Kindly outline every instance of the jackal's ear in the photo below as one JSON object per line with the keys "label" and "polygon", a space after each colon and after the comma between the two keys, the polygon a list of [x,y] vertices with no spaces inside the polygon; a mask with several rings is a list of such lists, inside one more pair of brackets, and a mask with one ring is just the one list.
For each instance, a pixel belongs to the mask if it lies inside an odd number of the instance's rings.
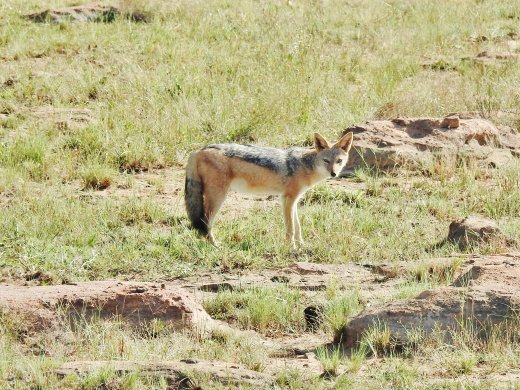
{"label": "jackal's ear", "polygon": [[338,140],[334,146],[335,147],[343,149],[347,154],[352,146],[353,140],[353,132],[349,132],[343,136]]}
{"label": "jackal's ear", "polygon": [[314,143],[315,149],[319,151],[330,148],[330,145],[328,141],[318,133],[314,133]]}

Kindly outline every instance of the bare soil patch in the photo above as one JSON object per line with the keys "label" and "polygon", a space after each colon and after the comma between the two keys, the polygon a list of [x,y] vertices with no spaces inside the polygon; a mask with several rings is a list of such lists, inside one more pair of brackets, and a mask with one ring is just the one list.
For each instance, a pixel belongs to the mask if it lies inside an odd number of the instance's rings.
{"label": "bare soil patch", "polygon": [[[210,295],[224,289],[244,289],[256,287],[271,287],[282,283],[290,288],[300,289],[311,302],[326,302],[325,290],[333,279],[341,291],[359,289],[366,311],[349,321],[341,337],[344,347],[354,346],[365,330],[377,320],[386,321],[396,343],[406,343],[407,333],[403,331],[407,325],[419,327],[427,331],[437,325],[451,330],[462,318],[462,313],[470,313],[476,321],[499,320],[508,314],[510,309],[520,309],[518,298],[520,254],[512,253],[485,257],[473,256],[463,259],[443,258],[417,264],[401,263],[372,266],[353,264],[319,264],[299,262],[282,269],[243,274],[239,271],[228,273],[202,273],[164,283],[119,282],[113,281],[89,282],[76,285],[41,286],[23,286],[1,285],[0,298],[4,310],[30,316],[41,324],[38,330],[43,330],[59,319],[64,309],[69,308],[69,313],[86,315],[95,313],[106,319],[116,316],[132,324],[139,324],[156,319],[167,322],[177,329],[192,329],[204,337],[212,335],[212,331],[241,334],[260,343],[268,352],[270,363],[259,372],[250,370],[236,364],[218,361],[158,361],[146,362],[124,361],[82,361],[65,363],[55,371],[61,377],[69,374],[88,375],[110,367],[119,375],[137,371],[144,375],[165,377],[170,384],[178,386],[199,375],[225,385],[263,387],[275,382],[277,373],[284,369],[298,370],[304,378],[316,377],[322,373],[323,368],[316,355],[318,348],[328,348],[332,336],[321,332],[306,332],[264,337],[253,331],[245,331],[224,325],[210,318],[200,304]],[[430,275],[443,275],[447,280],[455,279],[451,286],[425,291],[416,298],[388,303],[389,298],[396,293],[403,282],[419,275],[419,269]],[[447,379],[445,373],[432,373],[430,368],[425,368],[432,383]],[[475,376],[470,383],[486,380],[487,376]],[[345,367],[340,367],[338,373],[344,372]],[[368,364],[378,364],[376,359]],[[501,378],[488,377],[492,380]]]}
{"label": "bare soil patch", "polygon": [[307,379],[321,374],[322,367],[316,356],[316,349],[329,344],[331,340],[330,335],[314,331],[291,334],[280,334],[265,338],[253,331],[244,331],[214,320],[202,308],[201,303],[209,296],[223,289],[244,289],[258,287],[265,288],[283,284],[291,288],[301,290],[310,302],[325,302],[324,291],[334,278],[340,289],[346,291],[359,288],[366,303],[381,302],[382,290],[389,294],[397,288],[401,275],[383,282],[369,268],[354,264],[317,264],[298,262],[281,270],[268,270],[258,273],[204,273],[163,283],[103,281],[86,282],[73,285],[39,286],[3,285],[0,291],[0,307],[3,313],[23,317],[29,332],[52,330],[63,318],[64,314],[84,318],[94,315],[107,319],[119,318],[134,326],[141,326],[154,320],[160,320],[176,329],[191,330],[204,337],[212,337],[213,332],[233,332],[254,340],[267,348],[271,363],[260,373],[226,362],[149,362],[145,363],[117,361],[103,362],[72,362],[64,364],[55,372],[62,376],[74,373],[81,375],[91,374],[107,367],[112,368],[118,373],[139,371],[147,375],[164,376],[172,383],[179,384],[186,379],[186,372],[209,375],[214,380],[225,384],[263,386],[273,382],[277,373],[284,369],[297,369]]}

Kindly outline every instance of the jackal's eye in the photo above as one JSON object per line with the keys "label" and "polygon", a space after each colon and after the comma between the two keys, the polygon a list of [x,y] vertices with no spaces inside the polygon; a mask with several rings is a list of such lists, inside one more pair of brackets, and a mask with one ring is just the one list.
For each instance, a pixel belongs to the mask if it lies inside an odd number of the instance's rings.
{"label": "jackal's eye", "polygon": [[330,164],[330,160],[326,158],[323,158],[323,161],[328,164]]}
{"label": "jackal's eye", "polygon": [[339,164],[341,164],[343,160],[342,159],[338,159],[337,162]]}

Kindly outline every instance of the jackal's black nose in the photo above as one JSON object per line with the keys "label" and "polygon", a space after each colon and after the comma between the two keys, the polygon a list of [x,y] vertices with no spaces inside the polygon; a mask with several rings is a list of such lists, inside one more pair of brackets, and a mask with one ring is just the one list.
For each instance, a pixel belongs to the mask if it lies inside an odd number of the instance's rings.
{"label": "jackal's black nose", "polygon": [[331,175],[332,177],[336,177],[336,173],[335,172],[331,172]]}

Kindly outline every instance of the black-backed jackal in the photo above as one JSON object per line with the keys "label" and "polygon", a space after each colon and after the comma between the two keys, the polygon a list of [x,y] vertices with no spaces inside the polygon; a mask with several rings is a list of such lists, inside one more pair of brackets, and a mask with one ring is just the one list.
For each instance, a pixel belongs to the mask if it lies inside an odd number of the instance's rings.
{"label": "black-backed jackal", "polygon": [[303,244],[302,234],[297,212],[297,202],[308,189],[324,179],[337,176],[341,172],[348,160],[348,153],[353,143],[353,133],[349,132],[333,144],[317,133],[314,134],[314,149],[295,148],[283,149],[234,144],[212,144],[193,152],[190,156],[186,167],[185,200],[188,215],[192,225],[209,239],[212,244],[217,245],[212,232],[215,217],[230,189],[246,192],[281,195],[284,221],[286,226],[286,237],[294,246]]}

